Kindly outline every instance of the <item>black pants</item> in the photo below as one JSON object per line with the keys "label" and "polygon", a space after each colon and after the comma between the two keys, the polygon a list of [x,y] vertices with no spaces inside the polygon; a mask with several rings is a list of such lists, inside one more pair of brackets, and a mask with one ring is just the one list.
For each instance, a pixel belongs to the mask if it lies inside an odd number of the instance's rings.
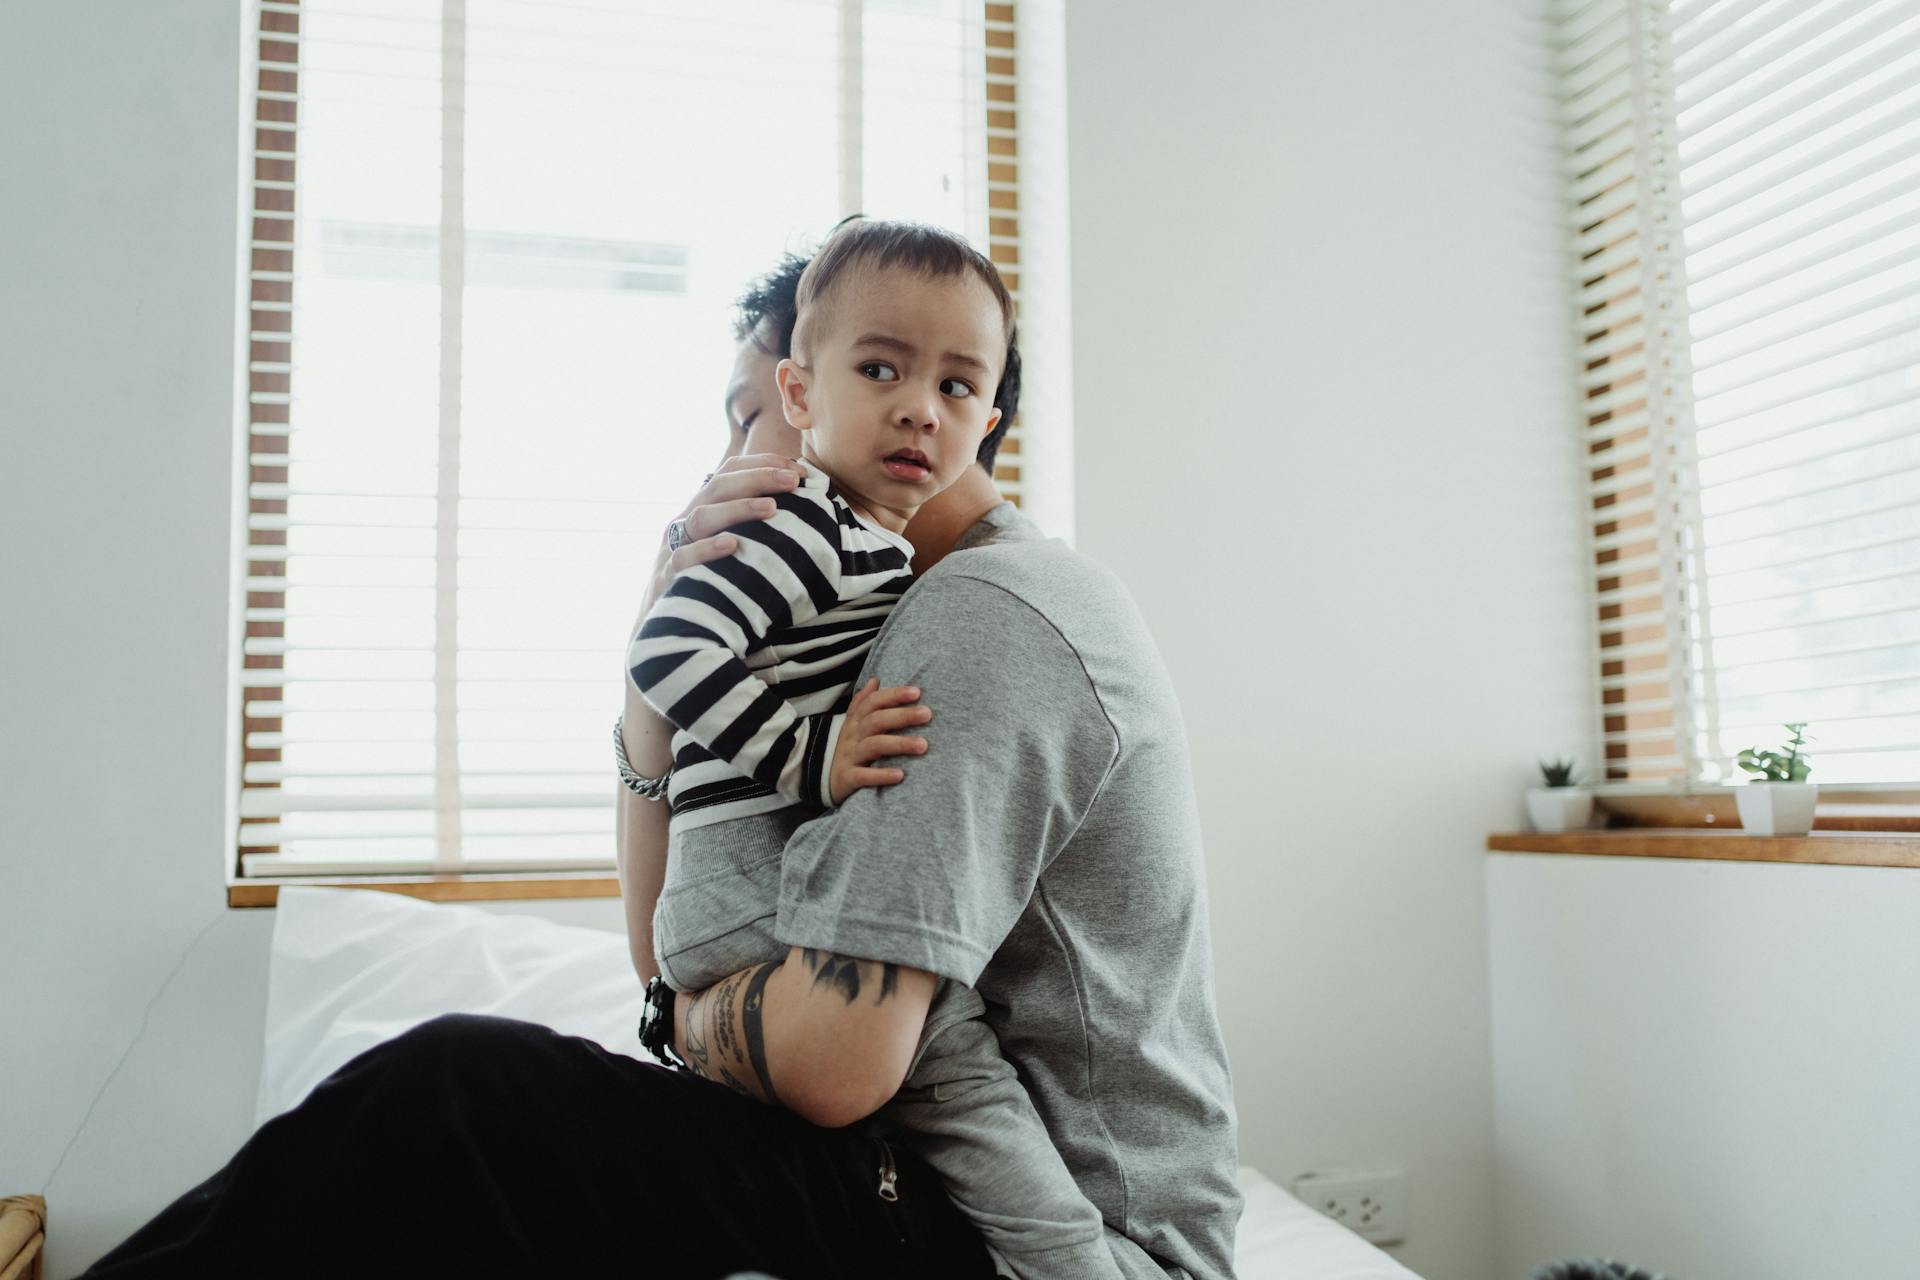
{"label": "black pants", "polygon": [[[601,1276],[695,1278],[759,1271],[786,1280],[820,1277],[991,1277],[994,1271],[976,1230],[953,1207],[932,1171],[898,1146],[847,1130],[826,1130],[693,1076],[642,1063],[536,1025],[493,1017],[450,1014],[361,1054],[319,1085],[299,1107],[265,1124],[220,1171],[173,1203],[85,1274],[98,1280],[138,1277]],[[881,1198],[879,1168],[886,1153],[898,1168],[897,1201]]]}

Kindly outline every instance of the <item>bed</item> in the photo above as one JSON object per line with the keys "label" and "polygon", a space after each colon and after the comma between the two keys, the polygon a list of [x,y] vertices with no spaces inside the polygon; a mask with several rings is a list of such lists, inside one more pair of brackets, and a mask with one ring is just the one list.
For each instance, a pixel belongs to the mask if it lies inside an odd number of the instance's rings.
{"label": "bed", "polygon": [[[557,924],[543,919],[361,890],[286,888],[279,895],[271,957],[265,1047],[256,1106],[257,1124],[295,1105],[319,1081],[366,1049],[444,1012],[474,1012],[524,1019],[596,1041],[613,1052],[640,1057],[634,1033],[641,1001],[623,937],[606,931]],[[1417,1280],[1413,1273],[1350,1231],[1313,1211],[1264,1174],[1246,1167],[1239,1171],[1246,1204],[1237,1239],[1236,1268],[1241,1280]]]}

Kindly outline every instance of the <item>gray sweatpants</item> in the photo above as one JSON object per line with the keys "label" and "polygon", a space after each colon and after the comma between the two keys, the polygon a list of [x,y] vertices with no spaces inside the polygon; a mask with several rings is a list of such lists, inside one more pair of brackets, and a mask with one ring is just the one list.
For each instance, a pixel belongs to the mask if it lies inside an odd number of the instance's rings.
{"label": "gray sweatpants", "polygon": [[[1101,1216],[1070,1176],[1022,1083],[985,1018],[985,1002],[972,988],[941,978],[905,1083],[880,1116],[940,1174],[955,1205],[975,1223],[1002,1270],[1019,1280],[1047,1277],[1117,1279],[1123,1274],[1109,1250]],[[699,990],[747,967],[785,958],[788,949],[774,938],[784,843],[806,813],[791,809],[671,833],[665,882],[653,921],[656,956],[664,980],[677,991]]]}

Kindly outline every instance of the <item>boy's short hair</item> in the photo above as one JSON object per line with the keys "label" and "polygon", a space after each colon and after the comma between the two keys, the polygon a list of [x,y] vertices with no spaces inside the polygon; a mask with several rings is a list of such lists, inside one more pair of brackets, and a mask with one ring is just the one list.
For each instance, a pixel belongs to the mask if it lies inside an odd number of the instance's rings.
{"label": "boy's short hair", "polygon": [[[753,281],[738,300],[734,332],[737,340],[750,341],[772,356],[791,357],[800,309],[800,288],[809,267],[840,239],[841,234],[856,226],[902,228],[917,232],[930,232],[948,242],[938,254],[927,253],[928,245],[915,246],[913,257],[904,251],[895,259],[874,258],[872,247],[856,257],[845,257],[833,267],[828,279],[860,261],[878,266],[903,265],[937,277],[973,270],[989,285],[1001,307],[1009,337],[1002,374],[992,402],[1002,415],[977,452],[977,462],[992,474],[999,449],[1017,414],[1021,387],[1021,362],[1010,297],[991,262],[960,238],[941,229],[910,224],[883,222],[855,215],[841,223],[814,260],[787,253],[775,268]],[[938,257],[941,265],[923,266],[920,257]]]}
{"label": "boy's short hair", "polygon": [[814,256],[801,277],[796,298],[798,317],[792,345],[806,353],[811,339],[830,314],[831,299],[836,286],[854,270],[863,267],[879,270],[900,268],[934,279],[972,274],[988,287],[1000,309],[1004,329],[1011,343],[1015,326],[1013,302],[993,263],[958,234],[933,225],[856,217],[843,221]]}

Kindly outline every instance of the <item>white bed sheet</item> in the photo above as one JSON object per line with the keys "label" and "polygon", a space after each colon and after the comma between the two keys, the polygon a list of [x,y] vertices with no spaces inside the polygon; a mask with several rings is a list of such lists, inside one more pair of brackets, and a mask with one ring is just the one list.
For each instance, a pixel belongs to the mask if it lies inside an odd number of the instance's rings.
{"label": "white bed sheet", "polygon": [[[272,949],[264,1052],[256,1110],[258,1124],[297,1104],[314,1085],[366,1049],[445,1012],[475,1012],[525,1019],[598,1042],[613,1051],[641,1058],[635,1034],[642,1000],[623,937],[608,932],[366,890],[283,888],[279,896]],[[1418,1280],[1391,1257],[1305,1205],[1255,1169],[1239,1171],[1247,1206],[1239,1230],[1235,1264],[1242,1280]]]}

